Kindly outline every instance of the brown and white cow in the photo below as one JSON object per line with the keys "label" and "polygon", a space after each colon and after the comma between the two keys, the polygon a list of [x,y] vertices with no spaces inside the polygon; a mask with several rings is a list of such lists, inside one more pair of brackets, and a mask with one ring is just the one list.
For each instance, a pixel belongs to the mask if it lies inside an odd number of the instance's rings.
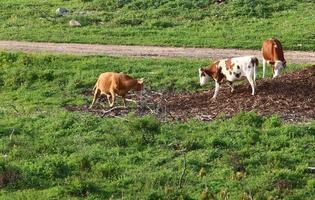
{"label": "brown and white cow", "polygon": [[286,67],[286,60],[284,59],[284,55],[283,51],[282,46],[279,40],[272,38],[263,42],[262,50],[263,62],[263,78],[265,77],[265,73],[266,63],[268,63],[272,65],[273,74],[273,78],[274,78],[280,75],[281,71],[281,69]]}
{"label": "brown and white cow", "polygon": [[199,72],[200,84],[202,86],[212,79],[215,81],[215,90],[214,94],[212,98],[215,99],[218,94],[220,86],[224,81],[228,82],[232,92],[235,90],[232,84],[234,81],[242,79],[244,77],[246,77],[250,84],[252,88],[252,95],[255,95],[255,89],[256,69],[258,65],[258,59],[254,56],[245,56],[243,57],[239,57],[227,59],[223,59],[215,62],[207,68],[199,68]]}
{"label": "brown and white cow", "polygon": [[[93,101],[90,107],[91,108],[92,108],[95,102],[100,95],[106,95],[107,97],[108,102],[111,108],[114,104],[116,94],[117,95],[121,96],[123,100],[124,106],[126,106],[126,102],[125,98],[127,93],[132,89],[136,91],[141,91],[143,88],[143,79],[138,80],[133,78],[128,75],[121,73],[109,72],[105,72],[107,73],[102,73],[99,77],[93,89],[95,91]],[[112,99],[112,101],[110,101],[110,96]]]}

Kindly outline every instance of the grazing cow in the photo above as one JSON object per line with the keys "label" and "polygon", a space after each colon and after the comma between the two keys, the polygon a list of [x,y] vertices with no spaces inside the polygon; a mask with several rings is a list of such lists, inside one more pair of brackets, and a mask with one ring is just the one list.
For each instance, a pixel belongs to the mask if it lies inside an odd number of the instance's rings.
{"label": "grazing cow", "polygon": [[[128,75],[121,73],[109,72],[105,72],[107,73],[102,73],[99,77],[93,89],[94,93],[94,96],[93,101],[90,107],[91,108],[92,108],[95,102],[100,95],[106,95],[110,107],[113,107],[115,99],[116,94],[122,97],[123,101],[125,107],[126,106],[126,102],[125,98],[128,91],[132,89],[135,91],[141,91],[143,88],[143,79],[138,80],[133,78]],[[112,99],[112,101],[110,101],[110,96]]]}
{"label": "grazing cow", "polygon": [[263,65],[263,78],[265,77],[265,73],[266,63],[268,63],[272,65],[273,74],[273,78],[278,77],[276,76],[280,75],[281,69],[286,67],[286,61],[284,58],[284,56],[282,46],[279,40],[271,38],[265,41],[264,42],[262,47]]}
{"label": "grazing cow", "polygon": [[215,99],[219,93],[220,84],[226,81],[228,82],[232,92],[235,90],[232,84],[234,81],[239,80],[243,77],[246,77],[250,84],[252,88],[252,95],[256,94],[255,93],[255,89],[256,69],[258,65],[258,59],[253,56],[246,56],[242,57],[238,57],[229,59],[224,59],[217,61],[212,64],[207,68],[200,68],[199,71],[200,85],[203,86],[212,78],[215,82],[215,90],[214,94],[212,98]]}

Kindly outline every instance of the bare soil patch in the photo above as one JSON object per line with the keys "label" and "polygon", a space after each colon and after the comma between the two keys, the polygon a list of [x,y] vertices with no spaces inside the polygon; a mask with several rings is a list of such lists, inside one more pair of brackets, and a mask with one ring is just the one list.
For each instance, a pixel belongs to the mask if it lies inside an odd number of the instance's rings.
{"label": "bare soil patch", "polygon": [[120,109],[114,109],[113,111],[105,113],[102,108],[88,109],[88,105],[83,106],[67,105],[66,109],[71,111],[90,112],[105,117],[112,117],[125,115],[131,111],[140,116],[148,114],[152,114],[162,120],[176,120],[185,121],[190,118],[195,118],[203,120],[213,120],[219,115],[224,115],[227,117],[231,117],[237,113],[243,111],[254,111],[263,116],[269,116],[275,114],[279,115],[284,121],[293,122],[307,121],[315,118],[315,65],[293,73],[288,73],[274,79],[268,78],[257,81],[257,94],[252,96],[249,84],[246,82],[235,87],[234,93],[231,93],[228,86],[222,87],[216,100],[212,100],[213,89],[208,91],[193,93],[176,93],[172,92],[160,93],[149,91],[144,93],[143,101],[134,108]]}

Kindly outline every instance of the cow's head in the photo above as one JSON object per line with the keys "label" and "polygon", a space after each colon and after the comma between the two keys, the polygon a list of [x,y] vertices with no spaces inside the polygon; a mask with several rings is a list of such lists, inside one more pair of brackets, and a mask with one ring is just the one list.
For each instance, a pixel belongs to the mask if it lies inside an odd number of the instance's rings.
{"label": "cow's head", "polygon": [[144,83],[144,79],[142,78],[138,80],[137,81],[137,82],[134,88],[135,91],[141,91],[143,88]]}
{"label": "cow's head", "polygon": [[274,78],[280,75],[282,69],[286,67],[286,62],[285,60],[283,61],[275,61],[274,65],[273,66],[273,73],[274,71],[273,78]]}
{"label": "cow's head", "polygon": [[200,82],[200,86],[203,86],[208,83],[211,78],[210,75],[205,71],[207,70],[203,68],[199,68],[199,74]]}

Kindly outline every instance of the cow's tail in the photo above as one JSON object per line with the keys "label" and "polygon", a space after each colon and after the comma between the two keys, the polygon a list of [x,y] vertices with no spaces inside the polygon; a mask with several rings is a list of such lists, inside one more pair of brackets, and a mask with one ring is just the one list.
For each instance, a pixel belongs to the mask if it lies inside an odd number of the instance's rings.
{"label": "cow's tail", "polygon": [[258,59],[255,57],[253,57],[252,59],[252,63],[254,70],[253,77],[254,83],[256,80],[256,75],[259,63]]}
{"label": "cow's tail", "polygon": [[92,90],[93,95],[94,94],[98,84],[98,80]]}

